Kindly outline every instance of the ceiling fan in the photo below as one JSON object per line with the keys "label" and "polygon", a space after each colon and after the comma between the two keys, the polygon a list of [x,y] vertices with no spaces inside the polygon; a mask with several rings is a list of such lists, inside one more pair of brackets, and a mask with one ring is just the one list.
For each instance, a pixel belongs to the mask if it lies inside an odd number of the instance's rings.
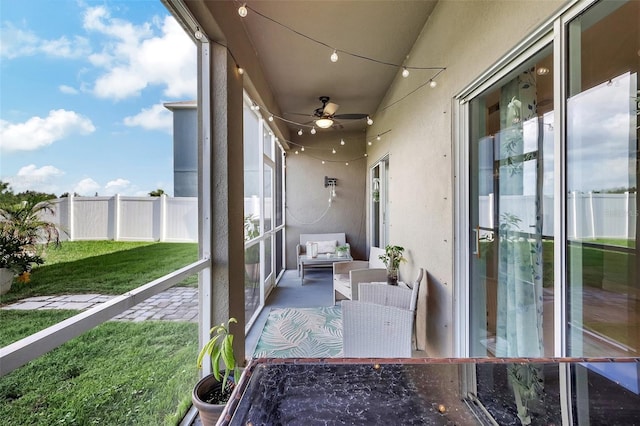
{"label": "ceiling fan", "polygon": [[363,113],[341,114],[335,114],[340,105],[330,102],[330,97],[326,96],[320,96],[319,99],[322,103],[322,106],[314,110],[313,116],[317,118],[313,120],[316,126],[325,129],[330,127],[334,124],[334,120],[357,120],[367,118],[368,120],[368,124],[372,124],[372,121],[367,114]]}

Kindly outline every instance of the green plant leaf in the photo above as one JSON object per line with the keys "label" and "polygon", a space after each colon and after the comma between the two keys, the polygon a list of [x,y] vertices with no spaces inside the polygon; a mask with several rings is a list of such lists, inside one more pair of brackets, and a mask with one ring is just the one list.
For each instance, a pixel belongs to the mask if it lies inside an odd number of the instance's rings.
{"label": "green plant leaf", "polygon": [[219,382],[220,378],[220,367],[219,363],[221,355],[221,351],[216,351],[216,352],[212,357],[212,367],[214,376]]}

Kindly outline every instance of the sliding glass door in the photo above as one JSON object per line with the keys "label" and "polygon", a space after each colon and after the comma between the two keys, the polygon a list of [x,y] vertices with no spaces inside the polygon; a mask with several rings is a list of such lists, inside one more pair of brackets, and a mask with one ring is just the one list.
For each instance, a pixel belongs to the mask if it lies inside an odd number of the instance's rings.
{"label": "sliding glass door", "polygon": [[597,4],[571,21],[568,27],[568,65],[566,119],[567,240],[568,326],[567,354],[574,356],[638,356],[640,352],[640,285],[638,281],[638,219],[640,208],[637,195],[638,181],[638,72],[640,68],[640,2],[605,1]]}
{"label": "sliding glass door", "polygon": [[470,290],[470,356],[538,357],[553,354],[553,124],[552,97],[553,93],[552,50],[549,46],[470,102]]}
{"label": "sliding glass door", "polygon": [[[640,170],[639,137],[640,1],[584,1],[572,6],[546,26],[537,40],[495,68],[495,74],[461,95],[460,112],[464,147],[459,164],[467,177],[461,191],[467,198],[460,202],[469,214],[463,218],[458,233],[464,252],[460,273],[465,290],[461,295],[469,304],[460,308],[466,326],[461,328],[461,354],[480,357],[640,357],[640,243],[638,235],[640,203],[637,193]],[[547,424],[542,407],[556,407],[563,424],[587,424],[597,410],[592,406],[594,390],[589,381],[595,377],[620,394],[639,394],[640,366],[632,362],[622,368],[611,363],[582,362],[572,372],[563,367],[543,372],[532,363],[519,361],[505,364],[502,370],[470,367],[466,389],[490,414],[508,412],[509,424]],[[499,405],[490,389],[495,386],[504,390]],[[544,388],[560,384],[560,395],[549,395]]]}

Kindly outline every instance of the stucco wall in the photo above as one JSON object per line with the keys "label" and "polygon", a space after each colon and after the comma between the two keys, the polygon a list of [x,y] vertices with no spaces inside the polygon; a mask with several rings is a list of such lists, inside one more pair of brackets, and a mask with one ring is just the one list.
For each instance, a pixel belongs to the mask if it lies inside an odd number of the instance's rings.
{"label": "stucco wall", "polygon": [[453,216],[454,178],[452,98],[478,77],[556,11],[564,2],[554,1],[440,1],[429,19],[408,58],[407,65],[422,66],[442,66],[447,68],[437,80],[438,86],[433,90],[427,85],[390,107],[385,107],[400,99],[433,76],[433,71],[412,71],[410,78],[397,77],[374,117],[375,123],[368,131],[368,138],[387,130],[392,130],[385,137],[368,148],[369,168],[374,160],[389,152],[390,164],[390,243],[403,246],[408,250],[408,262],[401,267],[401,278],[410,279],[421,266],[427,271],[427,280],[420,294],[417,327],[419,346],[426,349],[428,356],[454,356],[454,288]]}
{"label": "stucco wall", "polygon": [[[296,256],[295,249],[301,233],[322,233],[345,232],[347,241],[351,246],[352,256],[357,259],[365,259],[367,255],[366,248],[365,197],[366,164],[365,151],[366,142],[364,133],[341,133],[341,137],[345,140],[345,146],[340,146],[340,137],[336,137],[334,130],[321,130],[315,135],[304,135],[295,139],[295,143],[305,146],[305,151],[294,155],[295,147],[286,154],[286,179],[287,269],[296,269]],[[324,176],[337,178],[336,199],[329,205],[329,189],[324,187]],[[336,154],[330,153],[333,146],[336,150]],[[325,159],[325,164],[320,163]]]}

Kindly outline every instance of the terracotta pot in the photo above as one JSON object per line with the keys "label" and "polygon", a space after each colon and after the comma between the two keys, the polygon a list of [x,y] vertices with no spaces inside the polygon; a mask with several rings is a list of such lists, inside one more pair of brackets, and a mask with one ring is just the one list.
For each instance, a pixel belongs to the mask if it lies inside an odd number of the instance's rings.
{"label": "terracotta pot", "polygon": [[0,268],[0,295],[7,293],[11,288],[14,277],[13,271],[7,268]]}
{"label": "terracotta pot", "polygon": [[222,384],[216,380],[212,373],[202,378],[195,386],[192,393],[192,400],[194,405],[198,410],[203,426],[215,426],[226,404],[213,404],[205,402],[203,399],[210,389],[217,387],[221,388]]}

